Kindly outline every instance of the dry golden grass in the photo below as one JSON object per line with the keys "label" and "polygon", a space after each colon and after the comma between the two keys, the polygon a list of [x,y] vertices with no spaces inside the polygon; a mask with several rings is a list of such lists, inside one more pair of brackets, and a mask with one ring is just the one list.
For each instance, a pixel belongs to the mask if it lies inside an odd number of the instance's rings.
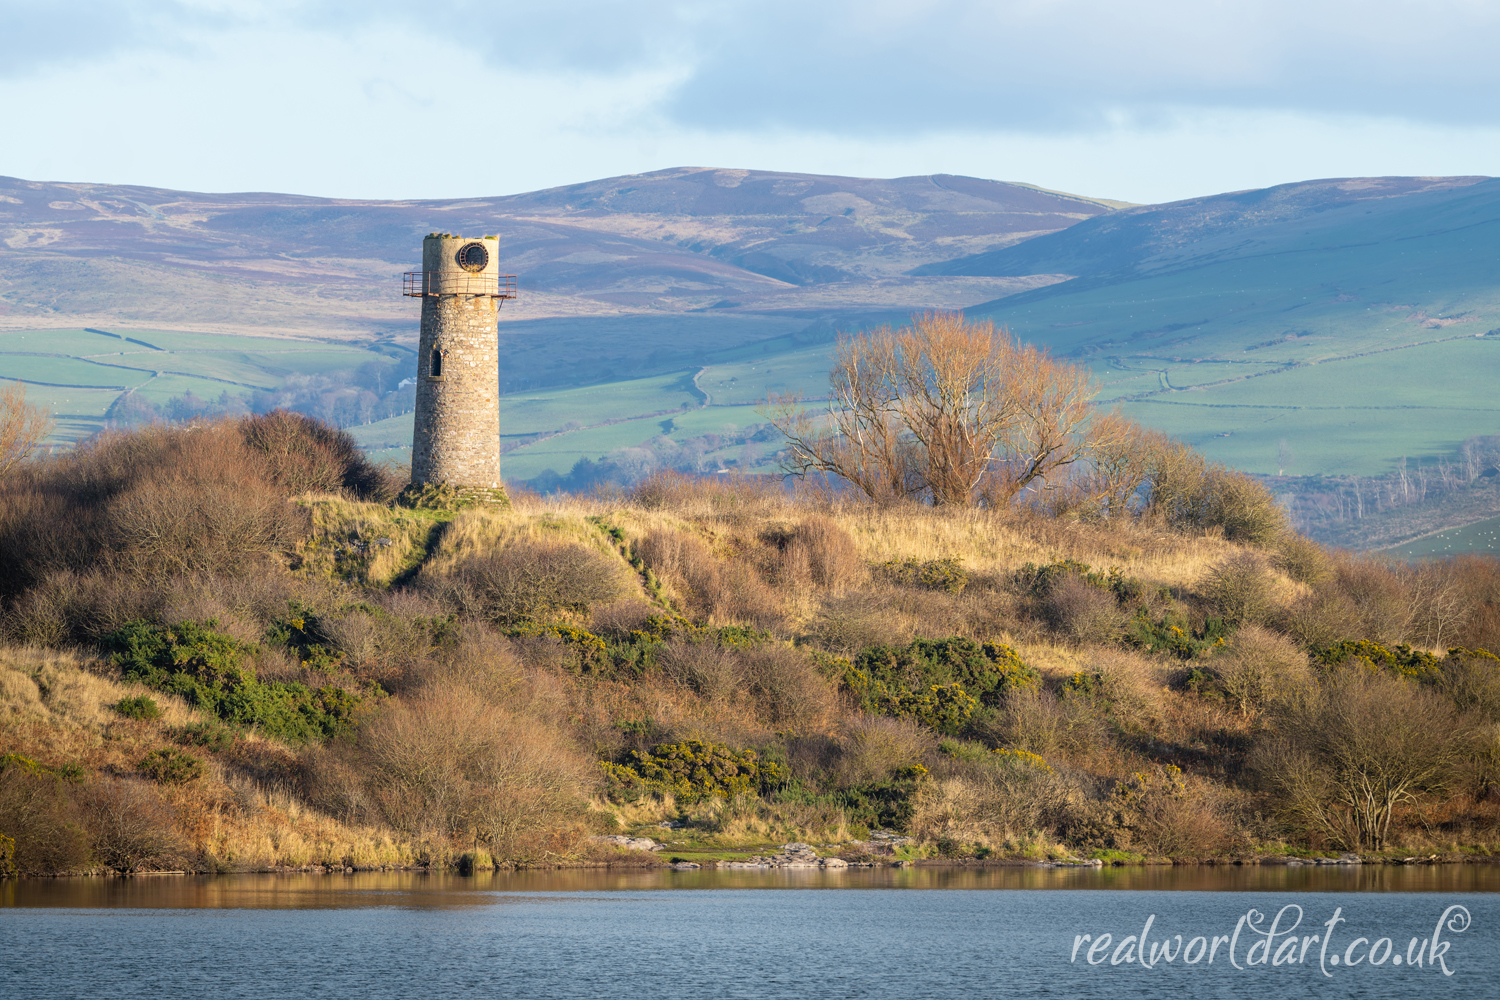
{"label": "dry golden grass", "polygon": [[156,700],[163,713],[159,725],[182,725],[203,720],[179,698],[152,691],[142,685],[114,680],[107,675],[85,669],[85,661],[76,654],[32,647],[0,647],[0,727],[40,724],[60,730],[77,729],[102,732],[111,726],[132,722],[121,717],[112,707],[123,698],[147,695]]}
{"label": "dry golden grass", "polygon": [[[447,847],[399,841],[388,831],[344,823],[308,807],[293,790],[254,777],[256,770],[287,770],[296,759],[280,746],[250,735],[231,751],[216,757],[194,747],[191,752],[206,759],[205,776],[186,785],[159,788],[177,814],[176,830],[210,866],[237,869],[314,865],[373,866],[413,864],[423,854],[442,860],[448,856]],[[55,767],[77,762],[93,773],[133,773],[139,760],[151,750],[174,745],[166,730],[208,720],[176,697],[111,678],[102,668],[69,653],[22,647],[0,648],[0,733],[7,750]],[[123,718],[113,707],[124,697],[150,696],[162,710],[161,719],[146,721]]]}
{"label": "dry golden grass", "polygon": [[307,495],[297,500],[310,511],[312,524],[309,536],[294,549],[306,576],[314,578],[342,576],[373,587],[387,586],[398,577],[420,566],[428,555],[427,549],[434,535],[443,529],[443,522],[427,514],[376,504],[323,495]]}
{"label": "dry golden grass", "polygon": [[[425,571],[440,576],[465,560],[522,538],[577,542],[621,560],[641,551],[661,553],[660,539],[680,538],[695,548],[689,563],[658,572],[662,596],[676,609],[696,612],[719,624],[750,620],[781,630],[828,632],[832,649],[848,646],[870,635],[889,635],[888,642],[937,632],[1023,639],[1000,609],[983,604],[983,580],[1005,581],[1025,565],[1073,559],[1102,568],[1116,567],[1152,588],[1167,586],[1193,591],[1220,564],[1247,551],[1214,531],[1191,533],[1166,532],[1140,523],[1091,524],[1018,512],[908,506],[880,508],[745,484],[675,484],[646,495],[646,505],[626,497],[529,497],[508,511],[463,511],[446,530]],[[945,595],[885,594],[854,561],[872,565],[903,559],[926,560],[960,558],[974,582],[962,601],[944,600]],[[1289,602],[1307,590],[1279,571],[1267,570],[1277,605]],[[808,563],[802,535],[822,539],[832,553],[823,564]],[[758,585],[771,580],[782,621],[769,609]],[[624,534],[623,546],[589,520],[594,517]],[[931,606],[905,608],[914,600]]]}

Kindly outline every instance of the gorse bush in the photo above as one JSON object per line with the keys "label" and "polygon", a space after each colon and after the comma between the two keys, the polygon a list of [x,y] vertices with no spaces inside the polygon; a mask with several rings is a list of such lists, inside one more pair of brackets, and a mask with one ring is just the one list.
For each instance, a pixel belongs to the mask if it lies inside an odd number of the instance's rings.
{"label": "gorse bush", "polygon": [[147,696],[138,696],[119,700],[114,709],[121,715],[127,718],[148,721],[160,718],[162,714],[160,707],[154,700]]}
{"label": "gorse bush", "polygon": [[881,572],[892,581],[901,584],[954,594],[962,593],[969,581],[968,573],[958,558],[924,560],[908,559],[883,563],[880,567]]}
{"label": "gorse bush", "polygon": [[956,637],[942,640],[917,640],[903,647],[879,646],[863,651],[846,670],[842,683],[865,712],[917,719],[939,731],[957,733],[963,729],[980,704],[997,705],[1008,691],[1035,687],[1041,682],[1039,673],[1021,661],[1010,647],[996,643],[981,643],[972,639]]}
{"label": "gorse bush", "polygon": [[349,731],[362,698],[330,684],[313,691],[301,683],[261,683],[246,663],[254,649],[211,629],[214,623],[186,622],[170,627],[137,621],[106,637],[102,645],[126,678],[181,696],[190,703],[232,724],[260,729],[266,734],[295,742],[333,737]]}
{"label": "gorse bush", "polygon": [[169,748],[164,748],[149,752],[137,765],[139,772],[156,781],[167,784],[182,784],[196,780],[202,776],[202,763],[200,759],[186,752]]}
{"label": "gorse bush", "polygon": [[1359,665],[1371,671],[1388,671],[1404,677],[1432,682],[1440,678],[1442,674],[1440,660],[1432,654],[1402,644],[1391,650],[1378,643],[1362,640],[1348,640],[1328,646],[1315,647],[1311,650],[1313,661],[1324,667]]}
{"label": "gorse bush", "polygon": [[688,799],[710,796],[748,795],[770,790],[784,783],[788,776],[783,765],[773,761],[762,761],[753,750],[737,750],[727,746],[699,740],[687,740],[679,743],[658,744],[646,752],[634,751],[627,763],[603,762],[602,766],[613,790],[619,795],[657,790]]}
{"label": "gorse bush", "polygon": [[1154,618],[1146,608],[1140,608],[1127,626],[1124,638],[1126,644],[1150,652],[1166,653],[1184,660],[1190,660],[1218,651],[1225,646],[1233,630],[1219,617],[1206,617],[1201,625],[1195,627],[1185,614],[1169,607],[1159,616]]}

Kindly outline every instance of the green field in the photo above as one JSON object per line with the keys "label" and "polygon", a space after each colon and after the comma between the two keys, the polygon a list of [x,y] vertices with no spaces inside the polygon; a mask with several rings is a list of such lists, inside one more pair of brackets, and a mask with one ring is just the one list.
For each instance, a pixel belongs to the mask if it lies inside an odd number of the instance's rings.
{"label": "green field", "polygon": [[[650,417],[564,433],[502,455],[502,468],[507,479],[518,480],[530,479],[549,469],[565,475],[580,458],[596,459],[616,449],[632,447],[663,435],[675,441],[723,431],[729,425],[738,428],[766,422],[755,406],[716,406],[676,413],[666,417]],[[737,446],[728,453],[739,452]]]}
{"label": "green field", "polygon": [[1438,558],[1449,555],[1474,552],[1500,555],[1500,516],[1458,528],[1449,529],[1385,550],[1387,554],[1404,559]]}
{"label": "green field", "polygon": [[[223,393],[240,394],[259,388],[276,388],[292,375],[320,375],[339,370],[354,370],[372,361],[387,362],[386,357],[361,347],[262,337],[245,337],[149,330],[118,330],[112,335],[77,329],[0,332],[0,378],[26,381],[28,400],[47,407],[57,421],[50,443],[69,444],[100,430],[110,405],[127,389],[134,389],[145,399],[157,405],[189,392],[205,400],[217,400]],[[406,439],[410,441],[409,416]]]}
{"label": "green field", "polygon": [[827,375],[832,363],[833,344],[824,344],[813,347],[801,347],[774,354],[764,354],[747,359],[713,359],[699,379],[699,384],[716,404],[759,404],[765,402],[769,394],[809,397],[825,397],[828,391]]}
{"label": "green field", "polygon": [[104,415],[120,394],[115,390],[40,387],[32,385],[26,387],[26,398],[30,404],[46,408],[55,421],[54,431],[47,442],[53,445],[69,445],[99,430],[103,425]]}

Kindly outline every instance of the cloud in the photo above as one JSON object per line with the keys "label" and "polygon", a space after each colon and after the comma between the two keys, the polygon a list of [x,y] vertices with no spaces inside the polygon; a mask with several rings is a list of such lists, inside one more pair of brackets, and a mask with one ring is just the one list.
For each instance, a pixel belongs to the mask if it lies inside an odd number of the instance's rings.
{"label": "cloud", "polygon": [[184,32],[194,29],[222,30],[232,22],[215,9],[191,6],[169,0],[134,0],[128,4],[110,0],[74,0],[66,3],[19,0],[0,0],[0,77],[21,77],[86,61],[104,59],[124,53],[182,48],[186,44]]}
{"label": "cloud", "polygon": [[597,75],[644,70],[677,72],[681,81],[659,109],[676,124],[717,131],[777,127],[837,134],[899,134],[953,130],[1083,131],[1170,122],[1180,113],[1214,108],[1402,118],[1414,122],[1464,124],[1500,122],[1500,105],[1491,98],[1500,78],[1493,52],[1500,41],[1500,5],[1474,0],[1360,0],[1137,0],[850,0],[721,0],[691,4],[661,0],[552,0],[544,4],[433,0],[419,7],[389,0],[324,0],[301,15],[323,25],[374,19],[403,22],[412,30],[447,34],[495,66]]}
{"label": "cloud", "polygon": [[677,80],[653,110],[669,124],[714,132],[777,128],[825,134],[897,136],[958,130],[1083,133],[1172,123],[1182,114],[1221,109],[1398,118],[1417,123],[1467,125],[1500,123],[1500,64],[1492,56],[1500,40],[1500,3],[1473,0],[1158,0],[794,0],[551,0],[521,4],[510,0],[139,0],[128,3],[87,0],[64,4],[0,0],[0,75],[32,74],[55,64],[170,46],[256,28],[345,38],[386,27],[456,45],[495,69],[600,78],[653,72]]}

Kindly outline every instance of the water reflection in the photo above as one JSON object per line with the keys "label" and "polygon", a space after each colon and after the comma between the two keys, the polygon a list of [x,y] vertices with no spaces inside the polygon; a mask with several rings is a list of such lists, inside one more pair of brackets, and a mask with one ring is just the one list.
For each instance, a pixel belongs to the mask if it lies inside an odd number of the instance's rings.
{"label": "water reflection", "polygon": [[815,889],[1094,890],[1262,892],[1500,892],[1500,867],[1483,865],[1373,866],[1158,866],[1093,869],[1012,868],[916,868],[831,871],[804,869],[762,871],[580,870],[481,873],[471,876],[439,873],[263,874],[5,880],[0,883],[0,907],[283,909],[383,907],[426,908],[479,907],[514,901],[512,894],[584,893],[708,889]]}

